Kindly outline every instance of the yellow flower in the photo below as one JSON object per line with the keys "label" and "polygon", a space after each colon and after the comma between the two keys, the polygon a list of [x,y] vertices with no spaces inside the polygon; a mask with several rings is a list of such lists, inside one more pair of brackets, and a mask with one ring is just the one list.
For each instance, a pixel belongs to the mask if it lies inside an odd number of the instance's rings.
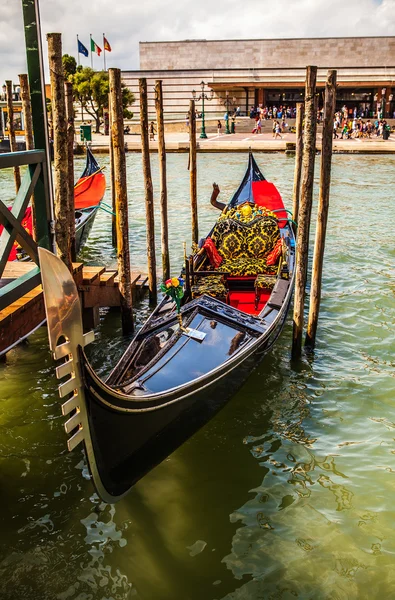
{"label": "yellow flower", "polygon": [[171,280],[172,286],[177,287],[179,286],[179,281],[177,277],[173,277]]}

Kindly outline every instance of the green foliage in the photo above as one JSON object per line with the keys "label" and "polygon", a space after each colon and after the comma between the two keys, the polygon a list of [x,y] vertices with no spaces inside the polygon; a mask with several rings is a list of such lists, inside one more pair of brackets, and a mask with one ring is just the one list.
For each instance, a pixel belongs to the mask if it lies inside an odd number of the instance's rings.
{"label": "green foliage", "polygon": [[[89,67],[81,67],[71,76],[70,80],[73,84],[74,95],[75,99],[81,103],[84,109],[95,121],[96,125],[96,133],[98,133],[103,115],[103,109],[108,106],[109,82],[108,73],[104,71],[95,71]],[[122,89],[122,96],[124,113],[124,117],[128,118],[132,118],[133,114],[127,109],[135,102],[134,94],[127,88],[123,84]]]}
{"label": "green foliage", "polygon": [[75,74],[77,69],[77,64],[76,60],[73,56],[66,54],[65,53],[62,57],[62,61],[64,73],[65,80],[69,80],[71,76]]}

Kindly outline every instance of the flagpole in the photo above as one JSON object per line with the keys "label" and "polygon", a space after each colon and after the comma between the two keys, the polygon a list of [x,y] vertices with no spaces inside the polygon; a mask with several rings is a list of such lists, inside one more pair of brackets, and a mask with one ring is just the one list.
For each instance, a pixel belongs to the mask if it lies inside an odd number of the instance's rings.
{"label": "flagpole", "polygon": [[79,38],[77,33],[77,52],[78,66],[80,66],[79,49]]}
{"label": "flagpole", "polygon": [[90,34],[90,42],[91,58],[91,67],[93,70],[93,60],[92,43],[92,34]]}
{"label": "flagpole", "polygon": [[103,32],[103,49],[104,55],[103,53],[104,63],[104,71],[106,71],[106,56],[105,52],[106,54],[105,41],[104,43],[105,38],[105,34]]}

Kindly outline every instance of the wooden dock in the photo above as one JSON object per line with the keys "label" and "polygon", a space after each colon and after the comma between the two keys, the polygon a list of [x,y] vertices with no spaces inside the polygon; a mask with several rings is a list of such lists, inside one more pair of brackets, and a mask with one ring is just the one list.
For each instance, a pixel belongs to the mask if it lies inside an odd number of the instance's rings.
{"label": "wooden dock", "polygon": [[[85,266],[81,263],[74,263],[74,278],[79,289],[84,319],[84,325],[87,329],[97,326],[99,317],[99,308],[120,306],[120,302],[118,272],[105,267]],[[42,286],[39,285],[4,309],[0,311],[0,356],[25,339],[45,322],[45,313]],[[0,282],[0,288],[37,267],[34,263],[14,261],[7,264]],[[132,288],[134,300],[140,300],[147,289],[148,277],[138,272],[132,272]]]}

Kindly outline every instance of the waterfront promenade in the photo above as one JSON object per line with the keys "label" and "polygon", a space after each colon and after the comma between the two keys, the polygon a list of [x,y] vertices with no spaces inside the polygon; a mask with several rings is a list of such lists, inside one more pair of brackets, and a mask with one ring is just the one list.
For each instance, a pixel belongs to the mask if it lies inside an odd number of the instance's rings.
{"label": "waterfront promenade", "polygon": [[[198,152],[245,152],[250,148],[255,152],[285,152],[288,143],[295,143],[296,135],[290,132],[284,133],[282,139],[273,139],[271,132],[265,132],[259,135],[244,132],[233,134],[218,134],[209,132],[206,139],[200,139],[198,134]],[[370,138],[337,139],[333,140],[333,153],[380,154],[395,154],[395,133],[392,132],[388,140],[384,140],[375,136]],[[188,131],[183,132],[169,132],[165,134],[166,148],[167,152],[187,152],[189,148],[189,140]],[[101,134],[92,134],[92,147],[94,152],[108,152],[109,142],[109,137]],[[141,152],[140,134],[136,134],[125,135],[125,143],[129,152]],[[154,141],[150,141],[150,150],[156,152],[158,148],[157,141],[157,135]],[[321,150],[321,133],[317,132],[317,150]]]}

